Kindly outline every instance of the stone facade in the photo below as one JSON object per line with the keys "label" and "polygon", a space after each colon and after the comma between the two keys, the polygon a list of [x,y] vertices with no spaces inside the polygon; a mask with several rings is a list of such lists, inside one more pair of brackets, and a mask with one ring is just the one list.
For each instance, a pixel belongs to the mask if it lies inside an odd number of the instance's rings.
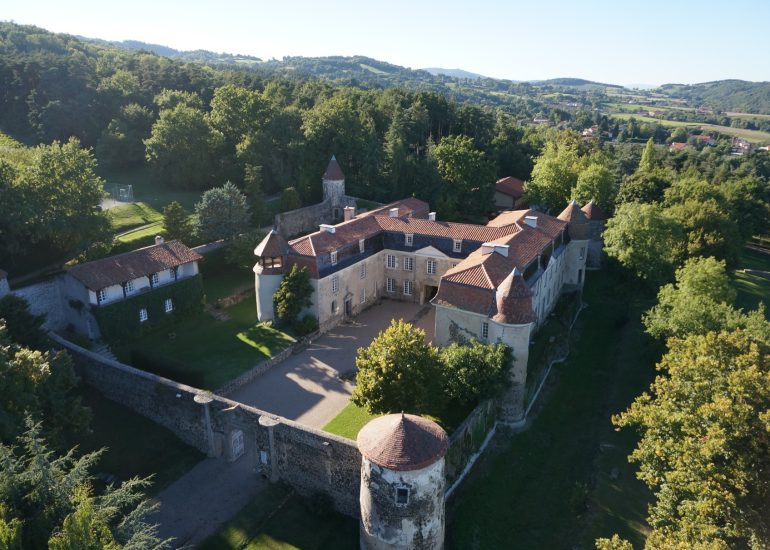
{"label": "stone facade", "polygon": [[44,330],[63,330],[76,318],[72,314],[63,294],[61,277],[56,277],[45,281],[13,290],[13,294],[26,300],[29,305],[30,312],[36,315],[45,315]]}

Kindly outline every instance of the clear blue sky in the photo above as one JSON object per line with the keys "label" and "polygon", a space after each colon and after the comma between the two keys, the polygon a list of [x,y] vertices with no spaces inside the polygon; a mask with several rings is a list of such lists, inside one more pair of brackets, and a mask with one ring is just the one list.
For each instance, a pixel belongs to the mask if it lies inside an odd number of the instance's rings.
{"label": "clear blue sky", "polygon": [[763,0],[638,1],[564,0],[461,0],[394,0],[385,2],[297,0],[222,0],[215,2],[168,0],[117,2],[107,0],[7,1],[0,12],[0,18],[62,32],[112,40],[134,39],[184,50],[197,49],[246,54],[265,58],[289,56],[364,55],[411,68],[435,67],[460,68],[490,76],[518,80],[576,77],[621,84],[691,83],[730,78],[770,81],[770,2]]}

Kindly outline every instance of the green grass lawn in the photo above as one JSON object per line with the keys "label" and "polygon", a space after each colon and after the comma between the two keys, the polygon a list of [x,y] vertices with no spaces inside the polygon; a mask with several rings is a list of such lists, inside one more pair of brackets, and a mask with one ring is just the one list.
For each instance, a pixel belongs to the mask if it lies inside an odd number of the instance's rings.
{"label": "green grass lawn", "polygon": [[122,480],[135,476],[145,477],[154,474],[154,481],[150,493],[154,495],[177,479],[205,457],[202,453],[179,440],[173,433],[144,417],[119,404],[105,398],[94,389],[84,386],[82,392],[84,404],[91,408],[93,415],[91,423],[92,433],[77,439],[69,444],[78,446],[81,452],[90,452],[106,447],[107,450],[100,459],[94,471],[112,474]]}
{"label": "green grass lawn", "polygon": [[[764,303],[766,306],[770,305],[770,280],[759,276],[743,273],[741,270],[746,268],[770,272],[770,255],[747,249],[742,254],[739,269],[734,272],[734,285],[738,293],[735,305],[746,310],[752,310],[757,308],[760,302]],[[770,321],[770,310],[766,310],[765,315]]]}
{"label": "green grass lawn", "polygon": [[159,211],[165,206],[176,200],[190,212],[194,207],[195,203],[199,201],[201,195],[201,191],[169,190],[161,183],[152,181],[148,167],[141,168],[128,171],[112,171],[104,170],[99,173],[105,180],[105,190],[109,191],[116,185],[133,185],[134,200],[142,201]]}
{"label": "green grass lawn", "polygon": [[204,255],[204,260],[199,264],[204,283],[207,303],[215,303],[219,299],[241,292],[254,286],[254,275],[252,271],[230,266],[224,262],[224,253],[221,249]]}
{"label": "green grass lawn", "polygon": [[161,221],[163,219],[163,215],[151,206],[143,202],[135,202],[118,205],[106,211],[106,215],[110,222],[112,230],[116,233],[124,231],[131,228]]}
{"label": "green grass lawn", "polygon": [[343,550],[348,549],[353,550],[359,547],[358,524],[356,520],[330,511],[322,515],[313,511],[310,501],[295,494],[292,489],[284,485],[272,485],[258,496],[221,530],[202,544],[199,550],[281,550],[298,549],[309,550],[333,548]]}
{"label": "green grass lawn", "polygon": [[[604,270],[589,275],[583,297],[588,306],[575,326],[575,339],[569,361],[554,367],[553,378],[546,386],[543,407],[527,430],[514,435],[501,433],[450,502],[447,548],[593,548],[593,539],[618,533],[640,547],[644,541],[646,508],[651,493],[634,477],[634,467],[625,459],[635,444],[634,433],[615,433],[610,422],[611,415],[625,409],[635,396],[646,390],[652,378],[656,349],[644,334],[639,318],[651,302],[629,297],[623,287]],[[615,480],[611,474],[615,468],[618,474]]]}
{"label": "green grass lawn", "polygon": [[[128,360],[131,349],[139,349],[157,356],[165,356],[185,364],[190,370],[203,373],[205,389],[214,390],[286,347],[294,341],[293,337],[277,329],[257,322],[255,305],[252,300],[246,300],[225,310],[231,319],[221,322],[204,312],[163,330],[158,330],[128,344],[113,346],[113,350],[121,360]],[[168,336],[173,333],[173,339]]]}
{"label": "green grass lawn", "polygon": [[355,440],[361,428],[371,420],[379,416],[369,413],[366,409],[359,407],[352,403],[349,403],[342,411],[323,428],[324,431],[331,433],[353,440]]}

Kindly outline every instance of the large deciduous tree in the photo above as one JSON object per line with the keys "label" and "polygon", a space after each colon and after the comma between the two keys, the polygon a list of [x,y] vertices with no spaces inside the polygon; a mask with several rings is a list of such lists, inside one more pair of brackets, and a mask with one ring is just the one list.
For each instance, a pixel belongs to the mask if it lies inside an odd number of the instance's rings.
{"label": "large deciduous tree", "polygon": [[614,175],[605,165],[598,163],[593,163],[579,173],[576,184],[572,192],[572,198],[583,204],[588,202],[593,199],[606,213],[610,214],[614,211],[617,189]]}
{"label": "large deciduous tree", "polygon": [[425,342],[425,332],[401,320],[393,320],[388,328],[377,336],[368,347],[359,349],[356,361],[358,372],[356,380],[356,387],[351,397],[352,402],[374,413],[405,412],[417,414],[434,413],[440,410],[444,396],[442,389],[443,377],[440,357],[437,349]]}
{"label": "large deciduous tree", "polygon": [[248,230],[250,217],[246,198],[234,184],[227,182],[224,186],[211,189],[203,193],[200,201],[195,205],[196,225],[196,232],[203,239],[209,241],[232,238]]}
{"label": "large deciduous tree", "polygon": [[512,349],[503,344],[486,344],[473,339],[469,344],[452,343],[440,351],[446,383],[446,392],[450,398],[461,404],[473,404],[480,399],[492,397],[504,391],[509,386],[509,374],[512,367]]}

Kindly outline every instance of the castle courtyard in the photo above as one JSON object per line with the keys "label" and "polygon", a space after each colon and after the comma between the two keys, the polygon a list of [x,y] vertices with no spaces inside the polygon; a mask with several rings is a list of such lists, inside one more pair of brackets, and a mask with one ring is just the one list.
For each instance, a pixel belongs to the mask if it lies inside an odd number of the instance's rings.
{"label": "castle courtyard", "polygon": [[258,378],[234,392],[229,398],[298,422],[308,426],[320,429],[338,414],[347,404],[354,387],[352,383],[357,349],[366,346],[395,319],[403,319],[426,331],[426,340],[432,341],[435,309],[431,306],[388,300],[381,300],[349,321],[341,324],[312,343],[303,351],[290,357]]}

